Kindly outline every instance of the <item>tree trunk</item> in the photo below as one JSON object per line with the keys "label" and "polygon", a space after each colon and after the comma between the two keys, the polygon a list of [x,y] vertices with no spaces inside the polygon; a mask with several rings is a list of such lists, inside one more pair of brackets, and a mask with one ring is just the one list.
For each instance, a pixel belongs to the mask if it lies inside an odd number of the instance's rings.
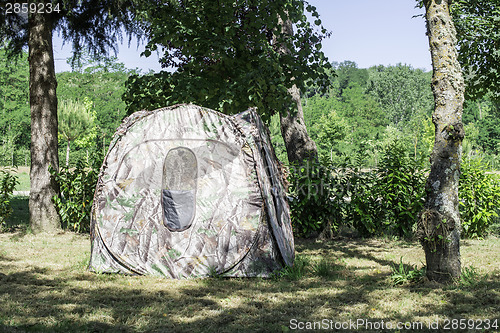
{"label": "tree trunk", "polygon": [[57,100],[56,91],[57,83],[55,75],[52,40],[52,23],[49,15],[42,13],[35,13],[29,15],[29,39],[28,44],[29,50],[30,86],[31,132],[31,167],[30,176],[31,186],[29,204],[31,229],[35,232],[53,232],[60,228],[60,220],[52,199],[54,195],[58,194],[58,188],[49,172],[49,164],[57,171],[59,166],[58,155],[58,143]]}
{"label": "tree trunk", "polygon": [[[288,92],[297,106],[296,112],[291,112],[288,109],[286,116],[280,113],[280,124],[282,136],[286,147],[288,159],[290,163],[299,162],[307,160],[316,160],[318,155],[315,142],[309,137],[305,123],[303,113],[301,102],[300,91],[295,84],[288,90]],[[281,19],[278,20],[282,23],[282,32],[286,35],[293,36],[293,27],[290,19],[283,23]],[[290,50],[284,45],[278,45],[278,52],[285,54],[290,53]]]}
{"label": "tree trunk", "polygon": [[317,148],[315,142],[309,137],[305,123],[301,104],[300,91],[295,85],[288,91],[297,105],[297,111],[294,115],[289,111],[286,117],[280,114],[281,133],[285,143],[288,159],[290,163],[317,159]]}
{"label": "tree trunk", "polygon": [[462,150],[462,141],[464,137],[462,118],[464,87],[460,66],[457,60],[456,43],[456,33],[449,11],[449,2],[441,0],[425,0],[427,27],[433,67],[432,89],[435,101],[435,108],[432,119],[435,126],[435,142],[431,157],[431,170],[426,186],[426,202],[419,221],[418,235],[425,251],[427,268],[428,279],[446,283],[461,275],[460,248],[460,230],[461,226],[459,214],[458,184],[460,172],[460,165]]}

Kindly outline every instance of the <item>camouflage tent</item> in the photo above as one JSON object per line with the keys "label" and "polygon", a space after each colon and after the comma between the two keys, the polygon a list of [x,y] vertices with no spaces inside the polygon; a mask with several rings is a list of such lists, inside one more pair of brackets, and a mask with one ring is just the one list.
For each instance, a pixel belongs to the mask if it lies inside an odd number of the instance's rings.
{"label": "camouflage tent", "polygon": [[152,274],[175,278],[201,277],[217,274],[228,276],[267,276],[273,271],[287,265],[292,266],[294,259],[294,245],[288,207],[280,173],[267,131],[257,113],[252,109],[234,116],[229,116],[193,105],[178,105],[151,111],[140,111],[126,118],[115,134],[101,169],[93,205],[91,227],[92,248],[90,270],[98,272],[118,272],[132,274]]}

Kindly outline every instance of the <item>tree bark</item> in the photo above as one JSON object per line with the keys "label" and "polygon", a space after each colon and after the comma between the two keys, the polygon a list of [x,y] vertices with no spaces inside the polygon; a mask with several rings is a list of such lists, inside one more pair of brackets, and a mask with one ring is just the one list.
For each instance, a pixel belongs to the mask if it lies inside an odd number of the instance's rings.
{"label": "tree bark", "polygon": [[[283,139],[286,147],[289,163],[300,162],[307,160],[316,160],[318,155],[315,142],[309,137],[304,119],[301,102],[300,91],[295,84],[288,91],[292,99],[296,104],[297,108],[296,112],[287,111],[286,116],[280,113],[280,126]],[[279,21],[282,25],[282,33],[289,36],[293,36],[293,27],[290,20],[283,22],[280,18]],[[278,52],[289,55],[290,51],[285,45],[278,45]]]}
{"label": "tree bark", "polygon": [[448,0],[425,0],[427,31],[431,53],[433,69],[432,87],[435,103],[435,108],[432,119],[435,126],[435,142],[431,157],[431,169],[426,185],[426,202],[419,221],[418,235],[425,251],[427,268],[427,275],[430,280],[446,283],[460,276],[461,272],[460,249],[460,232],[461,226],[459,214],[458,184],[460,172],[460,165],[462,150],[462,141],[464,137],[462,118],[464,95],[464,84],[460,66],[457,60],[456,41],[456,32],[450,16]]}
{"label": "tree bark", "polygon": [[58,142],[57,101],[56,90],[57,84],[54,65],[52,39],[52,23],[48,14],[35,13],[29,15],[29,40],[30,96],[31,122],[31,165],[30,176],[31,186],[29,203],[30,223],[33,232],[53,232],[60,229],[60,220],[52,199],[59,191],[56,183],[49,173],[49,164],[57,171],[59,167],[58,152]]}
{"label": "tree bark", "polygon": [[305,123],[302,109],[300,93],[299,89],[295,85],[288,91],[297,106],[296,114],[288,111],[286,116],[283,116],[280,112],[280,124],[282,136],[286,147],[288,159],[290,163],[308,160],[316,160],[318,155],[317,151],[317,147],[314,141],[309,137]]}

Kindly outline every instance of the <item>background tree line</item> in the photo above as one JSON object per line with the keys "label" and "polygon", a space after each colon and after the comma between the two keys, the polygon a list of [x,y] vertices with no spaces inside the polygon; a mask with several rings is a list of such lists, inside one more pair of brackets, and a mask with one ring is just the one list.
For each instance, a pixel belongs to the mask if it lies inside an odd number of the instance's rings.
{"label": "background tree line", "polygon": [[[379,165],[384,149],[395,139],[404,142],[408,154],[413,156],[428,155],[432,148],[434,132],[431,121],[433,99],[430,87],[431,73],[400,64],[393,66],[375,66],[367,69],[359,68],[352,60],[331,64],[337,75],[330,74],[331,84],[327,92],[319,93],[314,84],[309,84],[302,94],[305,121],[310,134],[317,145],[320,158],[335,164],[356,163],[362,167],[369,168]],[[137,70],[128,69],[114,58],[93,59],[86,56],[74,71],[57,73],[59,101],[75,101],[83,111],[87,99],[96,115],[95,123],[73,123],[73,130],[79,134],[71,146],[69,162],[73,167],[79,159],[86,159],[89,148],[101,154],[105,151],[115,130],[128,112],[126,102],[126,81],[133,75],[140,74]],[[2,139],[0,146],[0,165],[29,165],[29,138],[28,71],[26,57],[11,65],[6,59],[4,50],[0,50],[0,60],[4,65],[0,70],[0,87],[3,97],[0,101],[0,131]],[[500,168],[500,133],[499,104],[487,95],[476,101],[466,100],[464,108],[464,122],[467,135],[464,144],[464,155],[481,155],[493,170]],[[271,118],[270,125],[277,151],[282,161],[287,159],[277,120]],[[60,129],[59,152],[62,161],[66,161],[66,142]],[[93,128],[97,131],[90,146],[81,141]],[[69,116],[61,106],[59,117],[62,121]]]}
{"label": "background tree line", "polygon": [[[346,164],[356,164],[361,167],[368,168],[377,166],[386,147],[395,140],[403,142],[408,154],[414,157],[421,155],[428,156],[434,143],[434,130],[431,119],[434,103],[430,84],[432,73],[403,64],[392,66],[374,66],[366,69],[357,67],[356,62],[346,61],[339,63],[333,62],[332,67],[337,75],[331,75],[331,84],[327,93],[318,93],[313,83],[303,93],[304,118],[311,136],[318,146],[320,159],[339,165]],[[464,142],[464,155],[479,155],[496,171],[500,166],[500,117],[500,104],[493,99],[488,94],[477,100],[466,100],[464,107],[464,123],[467,136]],[[287,159],[282,151],[276,125],[271,127],[280,158]]]}
{"label": "background tree line", "polygon": [[[327,196],[337,198],[332,200],[313,195],[296,207],[294,220],[297,234],[312,235],[324,228],[338,232],[343,228],[352,228],[361,235],[368,236],[388,233],[395,236],[414,237],[418,214],[423,202],[414,198],[422,198],[425,175],[429,167],[429,155],[433,145],[434,131],[431,119],[433,99],[430,89],[431,73],[400,64],[393,66],[375,66],[367,69],[359,68],[352,60],[339,63],[332,63],[330,74],[331,84],[326,92],[320,90],[313,84],[308,84],[302,95],[305,122],[311,137],[317,144],[319,156],[318,173],[312,177],[313,186],[325,186]],[[138,76],[140,72],[126,68],[114,58],[94,59],[84,56],[72,72],[57,73],[59,106],[59,155],[63,165],[65,161],[70,136],[69,168],[77,168],[85,176],[82,169],[90,160],[101,161],[114,132],[129,110],[126,103],[128,78]],[[481,180],[483,188],[495,185],[484,172],[498,169],[498,146],[500,142],[498,104],[485,95],[478,101],[465,101],[464,118],[467,137],[464,143],[464,156],[467,164],[463,166],[463,172]],[[1,147],[3,165],[11,165],[14,155],[14,163],[20,165],[29,160],[29,126],[28,105],[21,100],[27,93],[27,66],[24,58],[24,65],[5,66],[2,87],[12,89],[4,95],[2,131],[4,140]],[[472,221],[479,211],[483,211],[485,221],[468,222],[464,236],[483,236],[492,228],[497,228],[497,220],[489,206],[468,195],[477,191],[473,182],[463,179],[464,197],[471,209],[461,206],[463,216]],[[286,151],[280,129],[279,116],[274,114],[269,120],[271,135],[279,157],[284,163],[288,163]],[[406,173],[416,177],[397,182],[388,175],[402,176]],[[300,186],[301,175],[292,175],[290,180]],[[397,211],[392,208],[408,200],[404,210]],[[78,230],[88,230],[83,222],[78,225]],[[77,211],[81,205],[75,202],[71,205]],[[393,192],[399,192],[401,197],[390,197]],[[72,224],[63,218],[63,225]],[[332,169],[339,173],[332,177]],[[67,105],[72,103],[73,113]],[[347,196],[351,201],[345,202]]]}
{"label": "background tree line", "polygon": [[[71,138],[69,165],[73,166],[81,159],[86,159],[89,152],[96,153],[103,155],[116,129],[126,115],[126,106],[122,99],[125,88],[125,82],[131,74],[137,74],[138,70],[131,70],[126,68],[113,57],[108,58],[94,59],[86,55],[80,61],[73,71],[57,73],[58,86],[57,91],[59,102],[58,110],[59,126],[59,150],[60,160],[64,163],[66,159],[67,138]],[[8,62],[4,50],[0,50],[0,84],[3,98],[0,102],[0,111],[2,115],[0,122],[0,131],[2,139],[0,150],[0,165],[6,166],[17,165],[29,165],[30,125],[30,117],[28,99],[28,91],[29,81],[26,55],[14,63]],[[95,120],[87,119],[95,112]],[[89,143],[89,134],[91,138]]]}

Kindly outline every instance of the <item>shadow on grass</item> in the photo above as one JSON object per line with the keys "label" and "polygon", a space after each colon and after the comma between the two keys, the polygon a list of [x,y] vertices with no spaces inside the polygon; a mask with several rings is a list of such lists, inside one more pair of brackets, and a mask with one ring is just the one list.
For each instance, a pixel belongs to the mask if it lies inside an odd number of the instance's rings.
{"label": "shadow on grass", "polygon": [[[393,287],[385,277],[374,274],[358,276],[347,267],[340,267],[343,273],[330,280],[307,273],[302,279],[294,281],[283,279],[278,280],[222,278],[182,281],[165,280],[158,278],[92,274],[78,268],[60,270],[30,266],[23,269],[0,277],[0,331],[13,332],[31,331],[54,332],[278,332],[289,330],[290,320],[318,322],[324,319],[338,321],[365,319],[372,321],[386,320],[405,322],[414,321],[418,318],[473,318],[484,318],[495,314],[500,304],[500,272],[470,286],[461,288],[438,288],[424,284],[407,287]],[[365,250],[366,244],[354,244],[327,242],[322,245],[328,250],[320,252],[326,256],[335,252],[354,258],[373,260],[383,265],[398,264],[389,260],[381,260]],[[409,291],[421,298],[421,304],[410,313],[399,311],[397,303],[399,297],[413,298]],[[393,309],[382,314],[374,315],[372,310],[384,306],[383,302],[395,302]],[[316,251],[316,245],[307,242],[299,244],[299,252]],[[12,263],[12,259],[0,254],[0,268]],[[373,245],[373,251],[383,250],[383,245]]]}
{"label": "shadow on grass", "polygon": [[[302,240],[297,243],[297,252],[316,250],[324,256],[332,251],[336,253],[340,253],[339,259],[362,259],[375,262],[383,266],[391,267],[394,265],[398,265],[399,263],[392,260],[383,259],[374,255],[388,252],[387,246],[384,242],[376,241],[372,239],[356,239],[354,240],[326,241],[322,242],[307,240]],[[405,241],[406,247],[412,247]]]}
{"label": "shadow on grass", "polygon": [[11,206],[13,210],[12,214],[6,221],[6,227],[9,231],[18,230],[18,229],[22,230],[26,230],[29,225],[29,196],[13,196],[10,200]]}

